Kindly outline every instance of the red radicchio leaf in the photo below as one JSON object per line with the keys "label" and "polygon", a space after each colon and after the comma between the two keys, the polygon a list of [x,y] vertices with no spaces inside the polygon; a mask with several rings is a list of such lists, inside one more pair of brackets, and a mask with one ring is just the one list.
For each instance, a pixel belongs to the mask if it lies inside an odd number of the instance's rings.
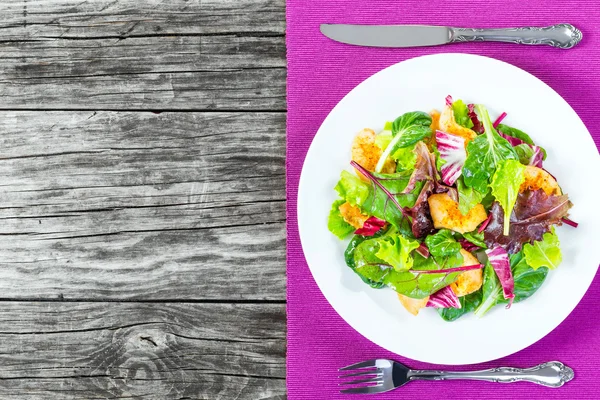
{"label": "red radicchio leaf", "polygon": [[355,234],[366,236],[372,236],[380,230],[386,225],[386,221],[380,219],[373,216],[367,219],[363,225],[363,227],[355,231]]}
{"label": "red radicchio leaf", "polygon": [[464,138],[437,130],[435,138],[436,138],[437,146],[440,156],[446,163],[441,166],[442,182],[449,186],[453,185],[460,176],[467,156],[465,148],[465,140]]}
{"label": "red radicchio leaf", "polygon": [[503,235],[503,210],[498,202],[494,202],[490,211],[491,219],[484,231],[484,240],[489,249],[500,245],[510,254],[518,253],[521,249],[523,244],[544,239],[543,234],[550,231],[552,225],[561,223],[563,217],[566,217],[572,205],[567,195],[556,196],[547,194],[542,189],[534,191],[526,191],[518,194],[515,206],[510,218],[510,229],[508,237]]}
{"label": "red radicchio leaf", "polygon": [[447,107],[448,106],[452,106],[453,102],[453,99],[451,95],[448,95],[445,99]]}
{"label": "red radicchio leaf", "polygon": [[529,165],[537,167],[542,168],[543,156],[543,152],[542,152],[540,147],[538,146],[532,146],[534,153],[531,158],[529,164]]}
{"label": "red radicchio leaf", "polygon": [[506,111],[505,113],[504,111],[496,120],[493,124],[493,127],[496,128],[502,121],[507,115]]}
{"label": "red radicchio leaf", "polygon": [[464,250],[471,252],[476,251],[480,249],[480,247],[474,244],[463,238],[462,238],[458,240]]}
{"label": "red radicchio leaf", "polygon": [[425,258],[429,258],[430,254],[429,250],[426,244],[425,243],[421,243],[420,245],[415,251]]}
{"label": "red radicchio leaf", "polygon": [[488,259],[494,270],[502,286],[504,298],[510,300],[506,308],[510,308],[514,299],[514,281],[508,256],[508,252],[499,246],[493,249],[486,250],[486,252]]}
{"label": "red radicchio leaf", "polygon": [[460,309],[462,307],[460,301],[458,297],[450,287],[451,286],[447,286],[430,295],[429,299],[425,307],[444,308],[456,308]]}
{"label": "red radicchio leaf", "polygon": [[476,105],[472,104],[468,104],[468,114],[473,124],[473,126],[472,130],[480,134],[484,133],[485,130],[483,125],[478,118],[478,117],[474,109]]}

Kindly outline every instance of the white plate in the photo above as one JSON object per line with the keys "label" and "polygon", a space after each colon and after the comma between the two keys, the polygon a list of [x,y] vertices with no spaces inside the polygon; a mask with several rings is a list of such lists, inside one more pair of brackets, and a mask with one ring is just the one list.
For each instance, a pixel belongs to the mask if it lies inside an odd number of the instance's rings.
{"label": "white plate", "polygon": [[[593,141],[582,121],[561,96],[537,78],[514,66],[494,59],[466,54],[438,54],[411,59],[392,66],[375,74],[356,87],[333,109],[318,131],[307,154],[300,179],[298,198],[298,223],[303,250],[312,273],[323,294],[341,317],[362,335],[387,350],[418,361],[457,365],[484,362],[512,354],[538,341],[560,324],[578,304],[594,278],[599,262],[598,228],[600,224],[598,205],[600,190],[596,175],[600,170],[600,158]],[[558,269],[550,272],[545,283],[531,298],[514,305],[509,311],[497,305],[481,319],[471,313],[451,323],[442,320],[433,309],[424,309],[416,318],[406,312],[391,289],[370,289],[344,263],[343,253],[347,243],[338,240],[327,229],[326,222],[331,204],[336,198],[334,188],[342,169],[349,169],[351,143],[355,133],[366,127],[379,131],[385,123],[408,111],[441,109],[448,93],[456,99],[485,104],[494,120],[503,110],[509,113],[505,123],[529,133],[535,142],[547,150],[548,156],[545,167],[554,174],[575,205],[571,211],[571,218],[581,223],[577,230],[565,225],[558,229],[564,261]],[[573,327],[575,341],[577,327]]]}

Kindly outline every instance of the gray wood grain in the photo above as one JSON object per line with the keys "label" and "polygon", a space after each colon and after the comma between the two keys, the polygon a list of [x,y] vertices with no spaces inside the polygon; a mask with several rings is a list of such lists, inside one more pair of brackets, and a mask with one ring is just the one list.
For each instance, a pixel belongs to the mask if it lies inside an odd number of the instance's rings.
{"label": "gray wood grain", "polygon": [[285,0],[9,0],[0,2],[0,305],[0,399],[285,399]]}
{"label": "gray wood grain", "polygon": [[118,37],[184,35],[213,35],[229,33],[244,35],[283,35],[285,31],[285,0],[117,0],[9,0],[0,3],[0,13],[3,17],[0,24],[3,40],[12,40],[75,37]]}
{"label": "gray wood grain", "polygon": [[139,2],[133,0],[116,2],[107,1],[19,1],[0,4],[0,15],[4,16],[0,28],[0,109],[75,109],[246,110],[285,110],[285,57],[283,1],[161,1]]}
{"label": "gray wood grain", "polygon": [[285,399],[285,305],[221,304],[108,303],[48,302],[0,302],[0,399],[46,399],[53,398],[102,399],[249,399]]}
{"label": "gray wood grain", "polygon": [[165,113],[85,112],[5,112],[0,119],[0,194],[0,279],[3,298],[228,299],[285,300],[285,248],[284,135],[285,115],[280,113]]}

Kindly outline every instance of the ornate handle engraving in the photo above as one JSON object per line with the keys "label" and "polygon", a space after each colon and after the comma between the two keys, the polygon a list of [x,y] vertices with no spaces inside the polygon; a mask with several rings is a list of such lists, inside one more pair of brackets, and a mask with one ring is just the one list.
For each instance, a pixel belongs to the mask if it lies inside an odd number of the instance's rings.
{"label": "ornate handle engraving", "polygon": [[558,24],[547,27],[526,27],[497,29],[450,28],[450,42],[454,43],[458,42],[479,41],[495,41],[534,45],[544,44],[559,48],[566,49],[572,48],[580,42],[582,38],[582,32],[570,24]]}
{"label": "ornate handle engraving", "polygon": [[519,381],[526,381],[550,387],[559,387],[573,379],[574,373],[572,369],[558,361],[554,361],[541,364],[532,368],[524,369],[505,367],[495,368],[481,371],[467,372],[452,372],[436,371],[414,370],[408,373],[409,380],[445,380],[464,379],[508,383]]}

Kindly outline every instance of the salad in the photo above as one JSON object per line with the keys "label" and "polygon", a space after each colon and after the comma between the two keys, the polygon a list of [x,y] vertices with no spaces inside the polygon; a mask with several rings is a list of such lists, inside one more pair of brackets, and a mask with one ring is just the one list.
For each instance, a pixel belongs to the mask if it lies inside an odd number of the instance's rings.
{"label": "salad", "polygon": [[472,310],[479,318],[496,305],[505,303],[507,308],[532,296],[543,283],[550,269],[556,269],[562,260],[560,245],[554,226],[563,223],[577,227],[567,216],[572,204],[551,173],[543,168],[546,152],[521,130],[501,123],[507,113],[502,113],[493,123],[484,105],[466,103],[448,96],[442,112],[409,112],[386,124],[380,133],[365,128],[356,135],[351,148],[353,172],[343,171],[335,189],[339,197],[332,205],[328,220],[328,229],[341,240],[351,237],[344,255],[346,263],[364,283],[375,289],[387,287],[396,291],[400,302],[414,316],[424,307],[433,307],[444,320],[453,321]]}

